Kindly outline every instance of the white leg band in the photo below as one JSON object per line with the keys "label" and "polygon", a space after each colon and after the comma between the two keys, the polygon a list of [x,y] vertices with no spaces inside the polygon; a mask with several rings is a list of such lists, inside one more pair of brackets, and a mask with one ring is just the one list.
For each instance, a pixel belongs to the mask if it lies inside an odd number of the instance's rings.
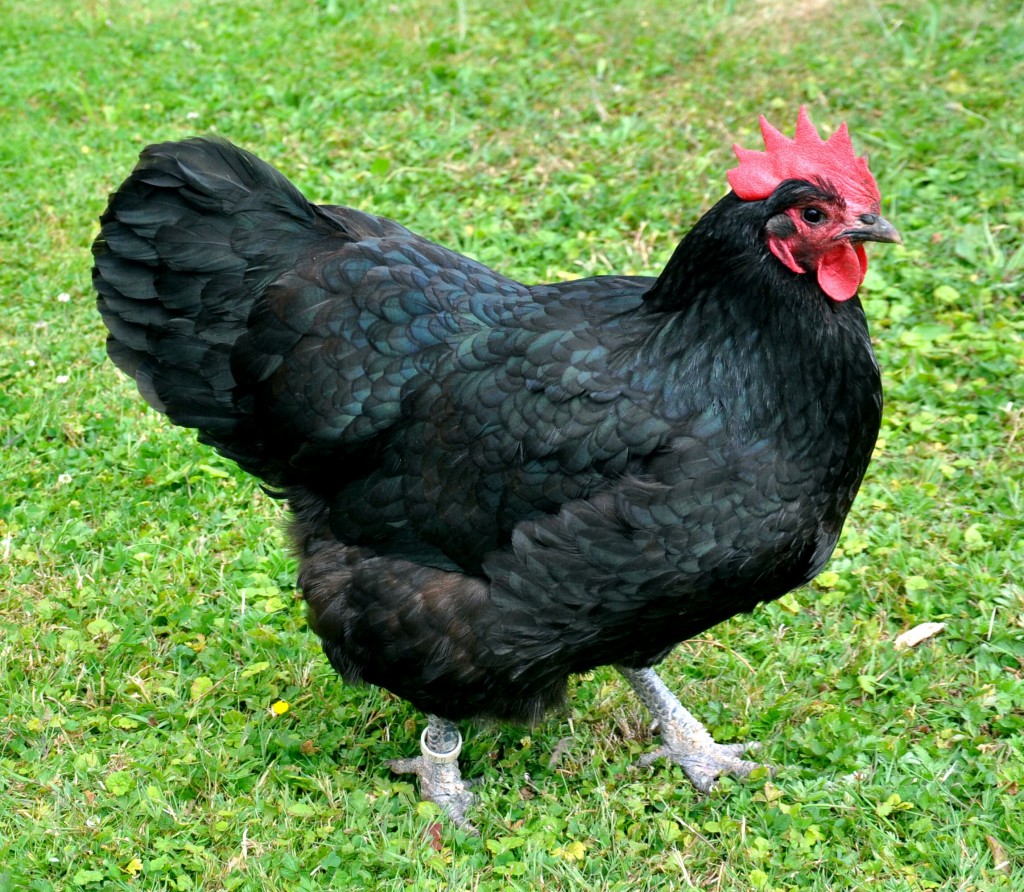
{"label": "white leg band", "polygon": [[461,733],[457,731],[458,737],[456,745],[451,751],[444,753],[437,753],[430,749],[427,740],[429,728],[425,728],[421,736],[421,751],[424,757],[435,763],[445,764],[457,761],[461,751],[463,741]]}

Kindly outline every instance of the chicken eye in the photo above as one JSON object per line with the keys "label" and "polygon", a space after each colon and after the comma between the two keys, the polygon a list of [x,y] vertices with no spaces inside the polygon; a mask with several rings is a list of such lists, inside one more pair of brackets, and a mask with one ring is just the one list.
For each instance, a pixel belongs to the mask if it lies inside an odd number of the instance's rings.
{"label": "chicken eye", "polygon": [[813,207],[807,207],[802,212],[802,217],[804,221],[813,225],[820,223],[825,220],[825,215],[820,209]]}

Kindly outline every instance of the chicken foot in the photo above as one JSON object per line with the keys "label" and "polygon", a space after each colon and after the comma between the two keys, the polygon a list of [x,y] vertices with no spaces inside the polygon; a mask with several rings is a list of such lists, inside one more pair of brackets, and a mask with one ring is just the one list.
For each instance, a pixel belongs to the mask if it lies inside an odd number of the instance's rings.
{"label": "chicken foot", "polygon": [[697,790],[706,794],[712,789],[718,777],[725,774],[741,777],[747,776],[756,768],[763,767],[758,763],[740,758],[743,754],[757,748],[757,743],[718,744],[705,728],[680,702],[651,667],[637,670],[617,665],[618,671],[624,676],[659,726],[662,743],[657,749],[641,757],[637,764],[645,768],[661,758],[666,758],[679,765]]}
{"label": "chicken foot", "polygon": [[420,792],[423,799],[435,802],[456,825],[472,832],[472,827],[465,814],[477,798],[470,790],[471,782],[462,779],[458,761],[462,745],[462,736],[456,726],[448,720],[428,714],[428,724],[421,737],[421,755],[417,757],[391,760],[387,763],[392,771],[399,774],[408,773],[416,774],[420,781]]}

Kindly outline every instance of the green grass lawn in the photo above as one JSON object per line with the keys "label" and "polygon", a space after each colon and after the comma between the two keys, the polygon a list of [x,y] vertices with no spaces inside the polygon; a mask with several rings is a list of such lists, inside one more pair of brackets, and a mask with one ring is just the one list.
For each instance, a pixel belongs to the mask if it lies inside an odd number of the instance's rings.
{"label": "green grass lawn", "polygon": [[[0,890],[435,890],[1024,890],[1024,474],[1024,15],[1019,4],[800,0],[494,1],[192,0],[5,3],[0,19]],[[863,293],[885,377],[887,408],[878,453],[835,558],[815,584],[681,646],[664,666],[666,680],[721,741],[756,738],[780,773],[697,795],[676,768],[630,768],[653,743],[644,712],[609,669],[578,679],[567,709],[533,728],[466,726],[465,773],[484,777],[475,838],[447,826],[384,761],[416,752],[421,715],[384,692],[342,685],[306,629],[279,508],[237,469],[152,412],[108,361],[90,284],[90,244],[106,199],[146,143],[215,129],[278,165],[313,199],[372,209],[528,282],[617,271],[656,274],[682,233],[725,191],[733,141],[756,148],[760,111],[790,134],[801,102],[825,133],[846,119],[858,148],[867,152],[904,248],[876,247]],[[925,621],[946,623],[945,631],[909,650],[894,646],[898,633]]]}

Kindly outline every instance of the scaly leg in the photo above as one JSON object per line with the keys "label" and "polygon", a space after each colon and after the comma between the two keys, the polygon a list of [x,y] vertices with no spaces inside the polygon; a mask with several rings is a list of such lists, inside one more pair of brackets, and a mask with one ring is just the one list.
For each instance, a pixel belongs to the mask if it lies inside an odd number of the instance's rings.
{"label": "scaly leg", "polygon": [[634,669],[618,666],[618,670],[626,679],[659,725],[662,743],[656,750],[643,756],[637,763],[645,768],[660,758],[666,758],[681,766],[687,777],[698,791],[706,793],[712,789],[718,777],[723,774],[745,777],[761,764],[740,758],[744,753],[756,748],[757,743],[724,745],[716,743],[704,726],[685,708],[651,668]]}
{"label": "scaly leg", "polygon": [[421,795],[423,799],[437,803],[455,824],[467,830],[474,829],[464,814],[477,798],[469,791],[470,783],[462,779],[458,763],[458,758],[462,744],[461,734],[453,723],[436,716],[428,715],[428,724],[421,737],[421,755],[413,758],[390,760],[387,765],[396,773],[413,773],[419,776]]}

